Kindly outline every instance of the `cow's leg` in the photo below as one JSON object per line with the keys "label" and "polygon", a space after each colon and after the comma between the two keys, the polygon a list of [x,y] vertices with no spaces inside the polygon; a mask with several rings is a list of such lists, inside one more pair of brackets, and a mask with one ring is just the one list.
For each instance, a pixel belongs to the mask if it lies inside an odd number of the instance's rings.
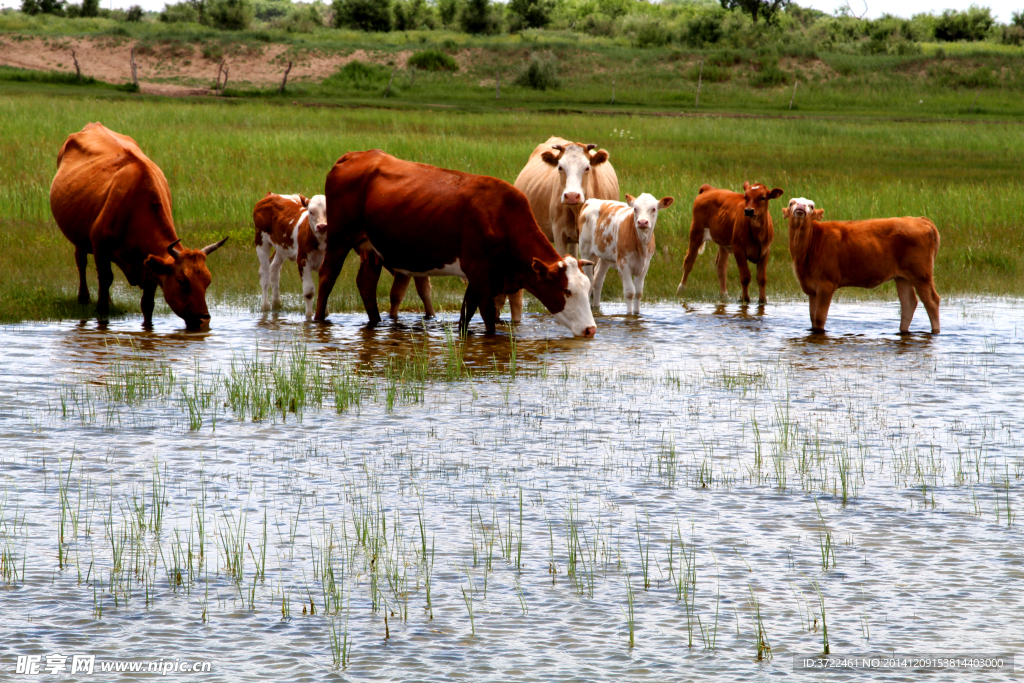
{"label": "cow's leg", "polygon": [[509,296],[510,310],[510,316],[512,321],[516,323],[520,323],[522,319],[523,303],[523,290],[521,289]]}
{"label": "cow's leg", "polygon": [[400,307],[409,286],[412,280],[412,276],[396,272],[395,271],[393,284],[390,291],[389,304],[390,302],[389,313],[389,317],[397,320]]}
{"label": "cow's leg", "polygon": [[611,266],[611,262],[599,258],[596,264],[594,279],[591,290],[592,307],[596,309],[600,307],[603,284],[606,276]]}
{"label": "cow's leg", "polygon": [[466,290],[460,312],[459,327],[460,336],[468,334],[469,322],[476,313],[479,303],[479,296],[475,287],[469,283]]}
{"label": "cow's leg", "polygon": [[109,317],[110,291],[113,279],[113,274],[110,260],[98,250],[94,249],[94,254],[96,266],[98,274],[99,284],[97,307],[97,317],[100,322],[107,322]]}
{"label": "cow's leg", "polygon": [[716,269],[720,286],[720,297],[723,301],[728,299],[727,286],[726,278],[727,274],[728,259],[729,253],[725,248],[720,246],[716,259]]}
{"label": "cow's leg", "polygon": [[91,301],[86,278],[88,252],[84,247],[75,245],[75,258],[79,276],[78,304],[86,305]]}
{"label": "cow's leg", "polygon": [[435,318],[435,311],[432,302],[432,288],[430,278],[426,276],[420,276],[413,278],[417,292],[424,306],[424,318]]}
{"label": "cow's leg", "polygon": [[275,252],[273,259],[270,266],[270,280],[272,292],[272,308],[277,309],[281,308],[280,291],[280,281],[281,271],[286,259],[279,247]]}
{"label": "cow's leg", "polygon": [[741,288],[741,303],[750,303],[749,290],[749,286],[751,279],[751,274],[745,253],[742,249],[734,247],[734,254],[737,265],[740,278]]}
{"label": "cow's leg", "polygon": [[485,334],[492,335],[496,333],[496,325],[498,317],[498,312],[495,303],[495,297],[488,292],[482,292],[479,297],[479,310],[485,324]]}
{"label": "cow's leg", "polygon": [[640,302],[642,297],[646,274],[646,269],[633,278],[634,285],[636,292],[634,302],[634,315],[640,315]]}
{"label": "cow's leg", "polygon": [[932,334],[940,334],[939,305],[941,300],[935,288],[933,279],[915,285],[916,290],[922,301],[928,314],[930,320]]}
{"label": "cow's leg", "polygon": [[832,297],[834,293],[834,288],[820,288],[817,293],[815,310],[812,315],[812,332],[818,332],[820,333],[825,331],[825,325]]}
{"label": "cow's leg", "polygon": [[626,308],[626,314],[634,314],[634,300],[636,296],[636,290],[631,272],[628,266],[623,263],[618,263],[618,269],[622,285]]}
{"label": "cow's leg", "polygon": [[371,326],[380,323],[381,319],[376,297],[377,288],[382,268],[380,260],[370,258],[362,261],[357,274],[356,282]]}
{"label": "cow's leg", "polygon": [[303,292],[303,296],[305,304],[305,315],[307,319],[312,317],[313,313],[314,284],[312,274],[312,269],[307,259],[306,264],[299,269],[300,277],[302,284]]}
{"label": "cow's leg", "polygon": [[703,230],[691,224],[691,229],[688,248],[684,260],[683,276],[677,288],[677,295],[681,294],[685,288],[690,273],[698,256],[701,252],[705,243]]}
{"label": "cow's leg", "polygon": [[769,251],[765,250],[758,261],[757,268],[757,280],[759,292],[758,304],[766,304],[767,300],[766,295],[767,268],[769,257]]}
{"label": "cow's leg", "polygon": [[269,294],[270,286],[270,252],[272,248],[269,238],[264,237],[264,242],[256,248],[257,257],[259,262],[259,270],[260,282],[262,293],[262,310],[267,311],[271,310]]}
{"label": "cow's leg", "polygon": [[158,284],[155,283],[151,284],[143,284],[143,293],[141,299],[141,308],[144,319],[143,324],[145,328],[152,328],[152,318],[155,302],[155,292]]}
{"label": "cow's leg", "polygon": [[314,319],[318,321],[325,321],[327,313],[327,302],[349,251],[351,247],[339,249],[328,250],[319,271],[319,282],[317,292],[317,302]]}
{"label": "cow's leg", "polygon": [[554,245],[557,253],[560,259],[566,254],[568,253],[568,242],[563,232],[556,229],[554,232]]}
{"label": "cow's leg", "polygon": [[901,315],[900,330],[901,334],[909,333],[910,327],[918,302],[912,283],[908,279],[897,277],[895,282],[901,307]]}

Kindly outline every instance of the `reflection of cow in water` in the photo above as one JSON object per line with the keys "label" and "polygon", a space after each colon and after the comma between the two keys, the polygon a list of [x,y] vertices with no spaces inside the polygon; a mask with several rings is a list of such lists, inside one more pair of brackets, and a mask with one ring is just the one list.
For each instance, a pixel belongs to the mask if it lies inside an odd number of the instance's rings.
{"label": "reflection of cow in water", "polygon": [[[327,176],[328,245],[321,273],[315,319],[325,320],[328,298],[348,252],[365,239],[394,272],[415,276],[454,275],[468,279],[460,320],[460,329],[464,332],[478,307],[488,333],[494,333],[498,314],[493,298],[525,288],[533,294],[576,336],[592,337],[596,330],[589,304],[589,282],[573,257],[560,258],[537,225],[525,196],[505,181],[397,159],[379,150],[346,153]],[[368,258],[360,269],[358,285],[371,324],[381,320],[376,301],[376,287],[382,265]]]}
{"label": "reflection of cow in water", "polygon": [[209,323],[210,316],[204,295],[212,279],[206,263],[207,256],[222,245],[227,238],[198,250],[181,248],[173,223],[170,191],[165,177],[159,167],[146,156],[132,138],[111,131],[99,123],[91,123],[67,138],[58,155],[58,170],[50,189],[51,210],[60,229],[74,245],[79,277],[78,303],[87,304],[90,298],[86,278],[87,255],[93,253],[99,277],[97,317],[104,321],[109,315],[109,291],[113,280],[112,263],[121,269],[130,285],[142,287],[141,307],[146,327],[151,325],[156,287],[160,287],[170,308],[185,321],[187,328],[195,330]]}

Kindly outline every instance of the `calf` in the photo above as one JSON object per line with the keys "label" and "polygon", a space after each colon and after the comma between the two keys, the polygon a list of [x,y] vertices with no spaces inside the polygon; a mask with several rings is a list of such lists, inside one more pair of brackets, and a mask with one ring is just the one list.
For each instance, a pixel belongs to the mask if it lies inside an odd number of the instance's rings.
{"label": "calf", "polygon": [[[608,200],[590,199],[585,202],[580,213],[580,250],[582,259],[596,259],[596,273],[586,272],[592,281],[592,300],[595,307],[599,307],[603,284],[609,268],[614,267],[619,271],[626,301],[627,313],[638,315],[645,277],[655,250],[654,230],[659,210],[671,206],[674,200],[671,196],[657,200],[652,195],[645,193],[636,198],[626,194],[626,203]],[[586,271],[593,271],[595,266],[586,266]]]}
{"label": "calf", "polygon": [[[312,317],[314,288],[312,272],[319,270],[323,261],[326,245],[326,201],[324,195],[317,195],[309,199],[300,194],[286,195],[269,193],[255,204],[253,214],[255,229],[255,246],[260,265],[259,273],[262,292],[262,310],[267,311],[281,306],[279,286],[281,268],[286,260],[296,261],[302,282],[307,317]],[[272,303],[268,295],[271,288],[273,292]],[[276,250],[271,261],[271,249]]]}
{"label": "calf", "polygon": [[733,254],[739,270],[742,289],[741,300],[745,303],[750,301],[748,289],[751,277],[748,261],[756,263],[760,305],[766,303],[766,277],[770,246],[774,236],[773,225],[768,206],[768,201],[782,195],[784,190],[777,188],[770,190],[764,185],[745,182],[743,193],[717,189],[705,184],[701,186],[693,207],[688,250],[684,259],[684,272],[676,294],[681,293],[685,288],[688,277],[698,255],[703,253],[706,242],[712,241],[719,246],[716,262],[721,298],[728,297],[726,279],[728,254]]}
{"label": "calf", "polygon": [[940,298],[934,286],[933,267],[940,241],[936,226],[926,217],[907,217],[866,220],[821,222],[825,211],[816,208],[813,201],[802,198],[791,199],[783,213],[789,225],[789,247],[795,274],[804,292],[808,294],[812,332],[823,332],[832,296],[837,288],[850,286],[872,288],[891,280],[895,281],[901,305],[900,333],[908,333],[917,304],[915,290],[923,302],[931,322],[932,334],[940,332],[939,311]]}

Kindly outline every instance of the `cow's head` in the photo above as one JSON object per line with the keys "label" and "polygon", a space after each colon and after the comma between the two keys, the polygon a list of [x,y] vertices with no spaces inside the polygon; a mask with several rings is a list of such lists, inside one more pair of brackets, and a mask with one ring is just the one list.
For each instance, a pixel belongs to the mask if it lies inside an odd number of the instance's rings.
{"label": "cow's head", "polygon": [[769,190],[764,184],[752,184],[745,182],[743,186],[745,203],[744,214],[755,225],[761,225],[768,214],[768,203],[770,199],[778,198],[783,194],[783,190],[779,188]]}
{"label": "cow's head", "polygon": [[570,206],[582,205],[587,199],[584,189],[584,178],[594,167],[607,161],[609,157],[607,150],[593,151],[598,145],[590,144],[571,143],[567,145],[552,145],[553,151],[546,151],[541,154],[541,159],[548,164],[558,169],[561,182],[561,203]]}
{"label": "cow's head", "polygon": [[206,264],[206,257],[225,243],[228,237],[220,241],[198,250],[179,248],[180,239],[173,242],[167,247],[168,256],[151,255],[146,258],[143,266],[158,281],[167,303],[174,312],[185,321],[187,329],[194,330],[199,329],[209,322],[210,317],[205,298],[206,291],[211,281],[211,275]]}
{"label": "cow's head", "polygon": [[783,216],[788,220],[791,225],[814,221],[820,221],[824,215],[824,209],[816,209],[814,201],[802,197],[800,198],[792,198],[787,206],[783,211]]}
{"label": "cow's head", "polygon": [[305,205],[308,211],[308,221],[313,234],[321,245],[325,243],[327,227],[326,200],[324,195],[316,195],[307,201]]}
{"label": "cow's head", "polygon": [[626,204],[633,209],[634,226],[642,239],[647,242],[653,234],[659,210],[671,206],[674,202],[674,198],[670,196],[665,197],[659,200],[646,192],[635,198],[626,193]]}
{"label": "cow's head", "polygon": [[569,329],[574,336],[592,338],[596,333],[596,326],[590,306],[590,282],[580,267],[590,262],[580,262],[571,256],[566,255],[560,260],[552,264],[545,263],[538,258],[533,258],[532,267],[540,282],[534,293],[552,314],[558,322]]}

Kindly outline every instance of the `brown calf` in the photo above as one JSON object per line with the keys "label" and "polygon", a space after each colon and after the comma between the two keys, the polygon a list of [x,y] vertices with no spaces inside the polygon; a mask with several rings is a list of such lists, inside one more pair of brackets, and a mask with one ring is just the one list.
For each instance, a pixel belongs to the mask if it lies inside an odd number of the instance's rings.
{"label": "brown calf", "polygon": [[794,271],[803,290],[808,295],[812,331],[823,333],[832,296],[837,288],[850,286],[872,288],[890,280],[895,280],[901,306],[900,333],[908,333],[917,304],[915,290],[922,300],[930,318],[932,333],[940,333],[939,298],[934,285],[933,266],[940,242],[936,226],[926,217],[908,217],[867,220],[821,222],[824,210],[816,209],[813,201],[802,198],[791,199],[784,213],[789,225],[789,245]]}
{"label": "brown calf", "polygon": [[774,236],[773,225],[768,206],[769,201],[782,195],[784,190],[777,188],[770,190],[764,185],[745,182],[743,193],[717,189],[705,184],[701,186],[693,205],[689,244],[684,261],[684,272],[676,294],[682,292],[698,255],[703,253],[706,242],[711,241],[719,246],[716,263],[722,299],[727,298],[726,274],[729,254],[734,254],[740,275],[743,302],[750,302],[748,289],[751,277],[747,261],[756,262],[760,304],[766,303],[766,276],[770,245]]}

